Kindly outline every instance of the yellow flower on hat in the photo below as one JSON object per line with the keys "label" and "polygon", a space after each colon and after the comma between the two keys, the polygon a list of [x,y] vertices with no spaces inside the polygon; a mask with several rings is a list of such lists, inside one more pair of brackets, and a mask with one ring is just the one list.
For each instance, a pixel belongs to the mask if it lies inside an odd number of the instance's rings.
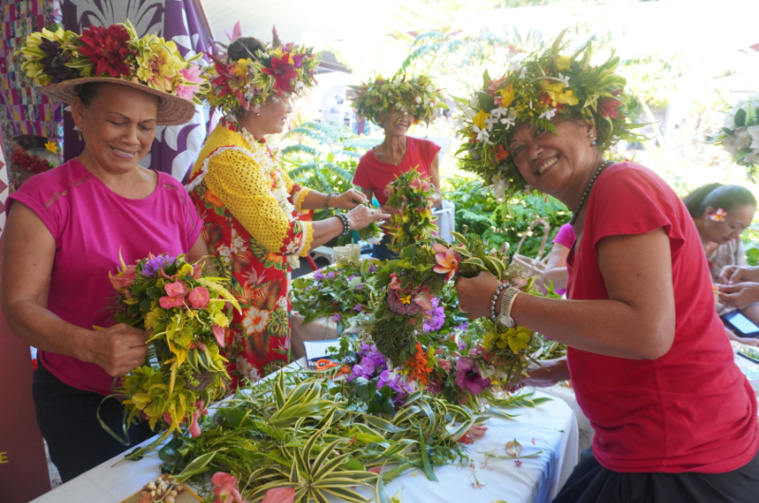
{"label": "yellow flower on hat", "polygon": [[573,90],[565,89],[566,85],[562,82],[554,82],[549,84],[545,83],[541,83],[541,88],[549,94],[552,100],[556,103],[568,105],[572,106],[580,103]]}
{"label": "yellow flower on hat", "polygon": [[506,107],[514,100],[515,96],[515,92],[512,86],[510,84],[497,91],[500,96],[500,102],[501,106]]}
{"label": "yellow flower on hat", "polygon": [[482,129],[483,128],[485,124],[485,120],[489,117],[490,113],[483,110],[481,110],[473,117],[472,121],[478,128]]}
{"label": "yellow flower on hat", "polygon": [[570,68],[571,58],[565,55],[559,55],[555,57],[555,62],[557,70],[562,71],[566,70]]}
{"label": "yellow flower on hat", "polygon": [[171,41],[166,42],[162,37],[147,36],[145,42],[136,58],[139,65],[136,72],[137,77],[151,87],[166,92],[171,92],[175,86],[175,80],[182,75],[178,72],[186,67],[186,63],[182,58],[175,43]]}

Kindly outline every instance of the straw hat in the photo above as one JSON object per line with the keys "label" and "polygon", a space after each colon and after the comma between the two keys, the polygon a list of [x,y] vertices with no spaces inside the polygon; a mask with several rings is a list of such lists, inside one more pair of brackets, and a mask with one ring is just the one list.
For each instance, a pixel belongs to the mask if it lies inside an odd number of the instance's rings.
{"label": "straw hat", "polygon": [[81,35],[71,31],[60,28],[55,31],[44,29],[27,36],[23,45],[17,52],[23,59],[21,69],[32,82],[38,86],[39,92],[63,103],[70,103],[77,94],[77,86],[88,83],[109,83],[127,86],[158,97],[160,101],[157,116],[157,125],[174,125],[187,123],[195,113],[194,94],[202,91],[208,85],[200,75],[200,69],[191,63],[202,55],[185,60],[179,52],[175,43],[152,34],[139,37],[128,20],[125,24],[115,24],[108,27],[93,26],[82,31]]}
{"label": "straw hat", "polygon": [[159,98],[159,104],[156,123],[160,125],[178,125],[188,123],[195,113],[195,105],[192,101],[172,95],[138,82],[106,77],[87,77],[69,80],[39,88],[38,92],[63,103],[70,104],[72,100],[77,94],[77,89],[79,85],[90,83],[108,84],[117,84],[139,90]]}

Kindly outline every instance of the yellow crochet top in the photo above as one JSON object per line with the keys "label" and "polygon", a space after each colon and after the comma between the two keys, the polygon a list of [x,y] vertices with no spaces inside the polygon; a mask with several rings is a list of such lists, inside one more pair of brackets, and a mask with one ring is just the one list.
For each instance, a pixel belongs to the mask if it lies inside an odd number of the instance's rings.
{"label": "yellow crochet top", "polygon": [[[209,136],[193,168],[188,189],[192,190],[204,180],[208,190],[213,193],[248,232],[257,241],[270,252],[291,255],[307,256],[313,239],[313,230],[311,222],[295,220],[292,211],[302,212],[302,202],[311,189],[302,188],[293,182],[272,157],[265,144],[246,140],[243,136],[220,123]],[[305,237],[305,239],[292,240],[292,235]]]}

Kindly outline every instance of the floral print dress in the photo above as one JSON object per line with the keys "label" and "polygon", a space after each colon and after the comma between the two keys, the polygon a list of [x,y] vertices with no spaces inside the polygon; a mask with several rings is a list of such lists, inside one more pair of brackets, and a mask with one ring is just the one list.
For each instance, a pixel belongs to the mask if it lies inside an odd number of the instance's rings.
{"label": "floral print dress", "polygon": [[246,131],[225,122],[219,125],[210,135],[194,167],[187,187],[204,222],[203,235],[211,252],[219,259],[231,281],[228,287],[240,303],[243,312],[235,313],[227,332],[224,354],[229,360],[229,370],[238,385],[243,377],[255,381],[289,363],[290,335],[290,301],[288,295],[289,272],[292,265],[298,264],[298,256],[307,256],[313,236],[311,222],[300,221],[302,201],[310,190],[296,185],[280,168],[265,144],[258,142]]}

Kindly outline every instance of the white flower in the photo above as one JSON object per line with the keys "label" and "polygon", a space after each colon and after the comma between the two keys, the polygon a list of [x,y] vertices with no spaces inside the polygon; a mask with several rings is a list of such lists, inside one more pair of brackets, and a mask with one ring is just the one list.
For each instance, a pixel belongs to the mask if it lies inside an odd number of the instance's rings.
{"label": "white flower", "polygon": [[248,309],[242,322],[245,331],[248,336],[263,332],[267,324],[270,313],[266,310],[258,310],[255,306]]}
{"label": "white flower", "polygon": [[422,102],[422,98],[419,96],[418,95],[415,99],[415,101],[417,104],[421,104]]}
{"label": "white flower", "polygon": [[238,234],[234,228],[232,230],[231,248],[234,253],[237,253],[245,249],[245,240]]}
{"label": "white flower", "polygon": [[216,251],[220,256],[229,258],[231,256],[231,252],[230,248],[223,244],[222,244],[217,247]]}
{"label": "white flower", "polygon": [[547,110],[541,114],[540,113],[539,118],[543,119],[550,120],[554,117],[557,112],[558,111],[554,108]]}
{"label": "white flower", "polygon": [[558,74],[557,80],[561,81],[563,82],[565,87],[569,87],[569,83],[570,77],[568,76],[564,76],[560,71]]}
{"label": "white flower", "polygon": [[485,128],[481,129],[476,126],[473,126],[474,130],[477,134],[477,141],[482,141],[486,143],[487,144],[492,144],[492,143],[489,139],[489,133],[487,129],[488,128]]}
{"label": "white flower", "polygon": [[745,148],[748,148],[752,141],[752,137],[745,128],[737,128],[732,135],[725,138],[722,143],[724,147],[733,157],[740,151]]}

